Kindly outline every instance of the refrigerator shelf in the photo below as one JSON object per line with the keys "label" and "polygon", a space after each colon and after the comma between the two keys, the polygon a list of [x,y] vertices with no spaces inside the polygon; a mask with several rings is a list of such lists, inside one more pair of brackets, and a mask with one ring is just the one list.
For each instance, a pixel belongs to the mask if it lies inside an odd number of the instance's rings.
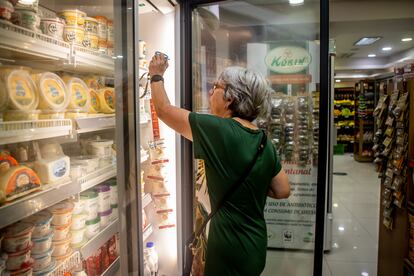
{"label": "refrigerator shelf", "polygon": [[95,171],[94,172],[87,175],[78,179],[77,182],[79,184],[81,192],[91,188],[99,184],[116,176],[116,165],[111,164]]}
{"label": "refrigerator shelf", "polygon": [[2,49],[0,56],[3,60],[9,61],[14,63],[17,61],[24,61],[24,64],[30,65],[31,63],[36,62],[38,66],[45,70],[56,71],[73,71],[78,72],[99,74],[114,75],[114,59],[110,56],[102,54],[96,51],[63,41],[13,24],[7,21],[0,20],[0,49]]}
{"label": "refrigerator shelf", "polygon": [[152,201],[151,195],[148,193],[144,195],[142,199],[142,207],[143,209],[147,207]]}
{"label": "refrigerator shelf", "polygon": [[85,260],[89,257],[93,255],[98,249],[114,235],[118,232],[119,223],[119,219],[116,219],[103,229],[94,237],[88,241],[85,245],[80,248],[80,252],[83,259]]}
{"label": "refrigerator shelf", "polygon": [[50,276],[64,276],[66,272],[70,271],[80,265],[82,261],[80,255],[81,254],[77,251],[74,251],[72,255],[58,265],[56,267],[49,275]]}
{"label": "refrigerator shelf", "polygon": [[145,229],[144,228],[143,235],[143,241],[145,242],[153,232],[153,226],[150,224],[149,223]]}
{"label": "refrigerator shelf", "polygon": [[79,134],[97,131],[105,130],[110,129],[114,129],[115,127],[115,115],[113,114],[100,114],[96,115],[89,115],[89,117],[84,118],[80,118],[74,119],[74,127],[77,134]]}
{"label": "refrigerator shelf", "polygon": [[116,257],[118,258],[113,261],[113,263],[100,275],[103,276],[111,276],[116,275],[117,271],[119,271],[120,265],[120,257]]}
{"label": "refrigerator shelf", "polygon": [[77,182],[73,182],[71,180],[58,184],[51,184],[45,185],[41,191],[28,195],[17,200],[9,204],[0,207],[0,228],[5,227],[37,212],[47,208],[73,195],[77,194],[80,190],[80,186]]}
{"label": "refrigerator shelf", "polygon": [[50,119],[46,120],[15,121],[0,122],[0,145],[38,140],[57,137],[66,136],[72,135],[72,121],[69,119]]}

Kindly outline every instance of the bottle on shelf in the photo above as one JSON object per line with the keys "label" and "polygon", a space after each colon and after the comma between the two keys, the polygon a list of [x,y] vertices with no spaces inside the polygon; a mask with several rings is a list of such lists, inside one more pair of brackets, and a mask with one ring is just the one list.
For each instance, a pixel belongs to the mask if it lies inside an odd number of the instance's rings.
{"label": "bottle on shelf", "polygon": [[146,248],[144,250],[144,262],[146,261],[147,264],[144,269],[146,270],[147,268],[149,269],[151,274],[149,275],[153,276],[157,275],[158,269],[158,255],[155,249],[155,246],[153,242],[149,242],[146,244]]}

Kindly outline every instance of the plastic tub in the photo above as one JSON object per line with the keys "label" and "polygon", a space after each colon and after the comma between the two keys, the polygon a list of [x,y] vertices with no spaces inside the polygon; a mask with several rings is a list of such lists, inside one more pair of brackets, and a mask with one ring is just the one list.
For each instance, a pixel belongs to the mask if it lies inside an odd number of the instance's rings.
{"label": "plastic tub", "polygon": [[63,36],[64,41],[71,43],[72,42],[79,45],[83,45],[84,37],[84,29],[81,27],[67,25],[64,27]]}
{"label": "plastic tub", "polygon": [[73,165],[71,162],[71,168],[70,175],[72,179],[77,179],[86,175],[87,171],[86,170],[83,166],[78,164],[77,165]]}
{"label": "plastic tub", "polygon": [[74,230],[71,231],[71,245],[75,245],[84,242],[85,236],[86,227],[80,229]]}
{"label": "plastic tub", "polygon": [[9,271],[9,275],[12,276],[31,276],[33,275],[33,271],[32,267],[27,267],[29,268],[24,268],[19,270]]}
{"label": "plastic tub", "polygon": [[95,190],[98,194],[98,212],[106,212],[109,208],[110,210],[110,203],[111,193],[110,186],[108,185],[102,184],[96,187],[95,186]]}
{"label": "plastic tub", "polygon": [[111,204],[111,208],[112,212],[110,220],[113,221],[117,219],[118,217],[118,204]]}
{"label": "plastic tub", "polygon": [[0,3],[0,19],[10,20],[14,11],[14,7],[13,6],[10,2],[5,0],[1,0]]}
{"label": "plastic tub", "polygon": [[8,110],[3,112],[3,120],[6,121],[30,121],[37,120],[39,119],[40,111],[40,110],[27,111],[15,110]]}
{"label": "plastic tub", "polygon": [[112,210],[110,209],[104,212],[98,212],[98,214],[100,218],[100,224],[101,228],[103,228],[107,226],[110,223],[111,219]]}
{"label": "plastic tub", "polygon": [[98,34],[98,21],[94,18],[90,17],[86,17],[85,19],[84,30],[85,28],[85,33],[88,33],[93,34],[97,36]]}
{"label": "plastic tub", "polygon": [[44,72],[46,73],[35,74],[31,75],[37,85],[38,93],[40,96],[38,108],[44,110],[52,110],[61,111],[65,109],[68,105],[71,99],[71,95],[66,86],[63,80],[57,75],[53,73],[49,72]]}
{"label": "plastic tub", "polygon": [[107,33],[108,48],[113,48],[114,44],[114,29],[113,22],[112,20],[108,20],[107,25]]}
{"label": "plastic tub", "polygon": [[34,271],[40,271],[46,269],[51,264],[52,260],[52,254],[54,249],[52,248],[49,249],[49,250],[41,254],[33,254],[30,256],[34,259],[33,270]]}
{"label": "plastic tub", "polygon": [[49,275],[55,270],[56,266],[56,261],[54,260],[52,260],[49,265],[49,266],[42,270],[34,272],[33,276],[45,276]]}
{"label": "plastic tub", "polygon": [[1,73],[4,77],[6,90],[8,94],[8,108],[15,110],[19,110],[27,112],[35,110],[37,108],[39,101],[39,96],[35,84],[29,74],[27,70],[21,70],[7,69]]}
{"label": "plastic tub", "polygon": [[12,23],[23,27],[32,30],[36,32],[40,32],[39,25],[40,27],[40,18],[36,12],[34,11],[23,8],[16,8],[13,14],[11,19]]}
{"label": "plastic tub", "polygon": [[90,239],[95,236],[100,232],[100,217],[98,216],[94,219],[86,221],[86,227],[85,236],[89,239]]}
{"label": "plastic tub", "polygon": [[97,140],[89,140],[87,144],[87,149],[88,153],[94,156],[101,158],[110,158],[111,156],[112,151],[113,140],[99,139],[95,139]]}
{"label": "plastic tub", "polygon": [[81,193],[81,199],[84,203],[84,211],[86,215],[86,220],[91,220],[95,219],[98,215],[98,193],[92,190]]}
{"label": "plastic tub", "polygon": [[83,26],[85,22],[86,14],[86,13],[76,9],[69,9],[67,10],[63,10],[58,13],[58,16],[64,19],[66,23],[66,25],[77,26]]}
{"label": "plastic tub", "polygon": [[69,224],[61,226],[53,226],[51,227],[55,230],[54,231],[53,241],[58,241],[66,239],[68,237],[71,226],[71,223],[69,223]]}
{"label": "plastic tub", "polygon": [[[81,229],[85,227],[85,223],[86,221],[87,215],[81,213],[72,216],[72,222],[71,231],[76,230],[77,230]],[[81,204],[83,203],[82,201]]]}
{"label": "plastic tub", "polygon": [[75,216],[83,213],[84,209],[84,201],[81,201],[79,196],[79,198],[77,199],[72,199],[71,201],[74,205],[72,220],[72,226],[74,223],[74,218]]}
{"label": "plastic tub", "polygon": [[44,253],[50,250],[52,243],[53,235],[53,231],[50,231],[49,234],[39,238],[32,238],[33,245],[32,249],[32,253],[35,254],[39,254]]}
{"label": "plastic tub", "polygon": [[65,260],[72,255],[73,251],[72,248],[69,247],[65,254],[64,254],[60,256],[53,256],[54,259],[57,263],[58,264]]}
{"label": "plastic tub", "polygon": [[53,241],[52,244],[54,248],[54,250],[52,254],[52,257],[56,257],[65,255],[70,248],[70,243],[72,239],[71,235],[69,234],[66,239],[61,240],[57,241]]}
{"label": "plastic tub", "polygon": [[24,220],[25,221],[33,224],[34,228],[32,234],[32,239],[35,238],[40,238],[50,234],[51,230],[51,222],[53,218],[53,214],[47,210],[43,210],[35,214]]}
{"label": "plastic tub", "polygon": [[49,208],[49,210],[54,216],[52,222],[53,225],[63,226],[69,224],[71,221],[72,213],[74,208],[74,204],[68,201],[63,201]]}
{"label": "plastic tub", "polygon": [[115,98],[114,89],[110,87],[106,87],[97,91],[100,101],[100,108],[101,106],[100,112],[108,114],[111,114],[115,112]]}
{"label": "plastic tub", "polygon": [[46,110],[42,110],[40,114],[39,115],[39,119],[65,119],[65,113],[64,111]]}
{"label": "plastic tub", "polygon": [[60,40],[63,38],[63,32],[65,24],[63,19],[59,18],[42,18],[40,24],[40,29],[42,30],[43,34],[56,38]]}
{"label": "plastic tub", "polygon": [[106,17],[102,16],[96,16],[94,17],[97,21],[98,25],[97,27],[99,40],[102,41],[107,41],[107,21],[108,21]]}
{"label": "plastic tub", "polygon": [[95,171],[98,168],[99,164],[99,158],[97,157],[90,156],[84,155],[86,156],[79,156],[71,157],[71,165],[79,165],[84,167],[86,171],[86,173],[91,173]]}
{"label": "plastic tub", "polygon": [[11,253],[7,254],[6,268],[9,270],[18,270],[32,265],[33,261],[30,256],[31,256],[31,252],[30,249],[28,249],[14,253]]}
{"label": "plastic tub", "polygon": [[118,192],[117,183],[116,179],[111,179],[107,181],[106,180],[105,184],[109,185],[111,189],[111,194],[110,201],[111,205],[114,204],[118,204]]}
{"label": "plastic tub", "polygon": [[98,50],[98,36],[95,34],[86,34],[85,33],[84,38],[82,43],[84,47],[89,48],[94,50]]}
{"label": "plastic tub", "polygon": [[8,227],[4,230],[4,234],[2,244],[2,249],[6,252],[10,253],[19,252],[27,249],[31,247],[31,237],[34,226],[32,223],[24,222],[18,222]]}
{"label": "plastic tub", "polygon": [[99,112],[100,110],[100,103],[99,96],[95,90],[94,89],[90,89],[89,91],[90,95],[90,104],[89,113],[90,113],[94,114]]}

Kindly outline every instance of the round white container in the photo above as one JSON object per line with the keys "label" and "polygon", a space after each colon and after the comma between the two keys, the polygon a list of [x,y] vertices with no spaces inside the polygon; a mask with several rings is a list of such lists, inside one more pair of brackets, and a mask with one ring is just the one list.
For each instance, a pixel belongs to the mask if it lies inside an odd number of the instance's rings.
{"label": "round white container", "polygon": [[40,96],[38,108],[44,110],[50,110],[61,111],[67,108],[71,99],[71,92],[67,89],[66,85],[62,79],[57,75],[53,73],[49,72],[44,72],[46,73],[34,74],[33,73],[32,77],[36,84],[37,89]]}
{"label": "round white container", "polygon": [[42,29],[43,34],[56,38],[61,40],[63,37],[64,24],[64,20],[63,20],[59,18],[42,18],[41,20],[40,27],[41,31]]}
{"label": "round white container", "polygon": [[12,16],[13,10],[14,12],[14,7],[10,2],[5,0],[1,0],[0,3],[0,19],[10,20]]}
{"label": "round white container", "polygon": [[116,179],[111,179],[107,181],[106,180],[105,184],[109,185],[111,189],[110,204],[118,204],[118,192],[117,183]]}
{"label": "round white container", "polygon": [[35,238],[41,238],[51,233],[51,222],[53,218],[53,214],[47,210],[43,210],[23,220],[26,222],[33,223],[34,227],[32,234],[32,239]]}
{"label": "round white container", "polygon": [[33,270],[35,272],[43,270],[50,266],[52,259],[53,248],[52,248],[47,251],[41,254],[33,254],[30,256],[34,259]]}
{"label": "round white container", "polygon": [[99,216],[95,218],[96,219],[86,221],[86,229],[85,236],[89,239],[93,237],[99,233],[100,229],[100,218]]}
{"label": "round white container", "polygon": [[98,193],[92,190],[91,190],[81,193],[81,199],[84,203],[84,212],[86,215],[86,220],[91,220],[95,219],[98,215]]}
{"label": "round white container", "polygon": [[70,249],[71,235],[69,234],[67,238],[63,240],[57,241],[53,241],[52,244],[54,248],[54,250],[52,254],[52,257],[56,257],[65,255]]}
{"label": "round white container", "polygon": [[34,226],[32,223],[24,222],[19,222],[10,226],[5,229],[2,244],[2,248],[4,251],[9,253],[18,252],[28,249],[31,245],[31,237]]}
{"label": "round white container", "polygon": [[95,190],[98,194],[98,212],[104,212],[111,208],[110,207],[111,190],[109,185],[102,184],[96,187],[95,186]]}
{"label": "round white container", "polygon": [[92,140],[88,141],[87,148],[88,153],[92,155],[101,158],[111,158],[111,151],[113,143],[113,140],[95,139],[97,140]]}
{"label": "round white container", "polygon": [[68,224],[63,226],[52,226],[52,227],[54,231],[53,241],[58,241],[63,240],[67,238],[71,227],[71,223]]}
{"label": "round white container", "polygon": [[31,252],[30,249],[26,249],[26,250],[14,253],[11,253],[7,254],[6,268],[9,270],[17,270],[30,266],[33,262],[33,261],[30,256],[31,256]]}
{"label": "round white container", "polygon": [[89,33],[91,34],[98,35],[98,21],[94,18],[90,17],[86,17],[85,20],[84,29],[85,27],[85,33]]}
{"label": "round white container", "polygon": [[104,212],[98,212],[100,219],[100,224],[101,228],[103,228],[105,227],[110,223],[111,219],[112,210],[110,208],[108,211]]}
{"label": "round white container", "polygon": [[118,205],[116,204],[111,204],[111,208],[112,212],[110,220],[113,221],[117,219],[118,217]]}
{"label": "round white container", "polygon": [[84,240],[84,236],[86,229],[86,227],[80,229],[71,231],[71,245],[76,245],[82,243]]}
{"label": "round white container", "polygon": [[36,238],[32,238],[33,245],[32,250],[32,254],[39,254],[44,253],[50,250],[52,243],[53,235],[53,231],[50,231],[50,233],[42,237]]}
{"label": "round white container", "polygon": [[39,95],[36,86],[29,73],[25,70],[7,70],[1,74],[4,75],[5,86],[8,96],[8,105],[9,109],[18,110],[26,112],[32,111],[36,109],[39,103]]}
{"label": "round white container", "polygon": [[[72,199],[71,201],[74,205],[73,214],[72,214],[73,216],[76,215],[83,213],[84,209],[84,201],[83,201],[79,198],[77,199]],[[73,218],[72,216],[72,220],[73,222]]]}
{"label": "round white container", "polygon": [[98,157],[88,156],[77,156],[75,157],[71,157],[71,167],[72,165],[76,166],[78,165],[82,167],[86,170],[86,173],[91,173],[95,171],[98,168],[99,164],[99,159]]}
{"label": "round white container", "polygon": [[76,230],[83,229],[85,227],[85,223],[86,221],[87,215],[81,213],[72,216],[72,222],[71,231]]}
{"label": "round white container", "polygon": [[74,204],[71,202],[67,201],[63,201],[53,206],[48,209],[54,216],[52,220],[52,225],[56,225],[63,226],[69,224],[71,221],[72,213],[74,208]]}

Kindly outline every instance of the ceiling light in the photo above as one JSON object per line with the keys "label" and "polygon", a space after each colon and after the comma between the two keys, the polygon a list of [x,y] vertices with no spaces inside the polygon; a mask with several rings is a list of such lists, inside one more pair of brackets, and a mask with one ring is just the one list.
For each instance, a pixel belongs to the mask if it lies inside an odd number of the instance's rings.
{"label": "ceiling light", "polygon": [[340,79],[336,79],[335,82],[340,83],[342,81]]}
{"label": "ceiling light", "polygon": [[370,45],[381,39],[383,37],[379,37],[380,36],[376,37],[364,37],[355,42],[354,45],[359,46],[365,46]]}
{"label": "ceiling light", "polygon": [[383,47],[382,50],[384,51],[388,51],[392,50],[392,47]]}
{"label": "ceiling light", "polygon": [[375,57],[376,57],[376,54],[369,54],[368,57],[372,57],[370,58]]}
{"label": "ceiling light", "polygon": [[339,226],[338,229],[338,230],[342,232],[346,229],[342,226]]}
{"label": "ceiling light", "polygon": [[304,0],[289,0],[289,4],[293,6],[301,5],[304,4]]}
{"label": "ceiling light", "polygon": [[403,42],[407,42],[412,41],[412,38],[410,37],[405,37],[407,38],[402,38],[401,41]]}
{"label": "ceiling light", "polygon": [[363,272],[362,271],[361,276],[369,276],[369,273],[365,272]]}
{"label": "ceiling light", "polygon": [[334,203],[333,206],[335,208],[339,207],[338,206],[338,203]]}

